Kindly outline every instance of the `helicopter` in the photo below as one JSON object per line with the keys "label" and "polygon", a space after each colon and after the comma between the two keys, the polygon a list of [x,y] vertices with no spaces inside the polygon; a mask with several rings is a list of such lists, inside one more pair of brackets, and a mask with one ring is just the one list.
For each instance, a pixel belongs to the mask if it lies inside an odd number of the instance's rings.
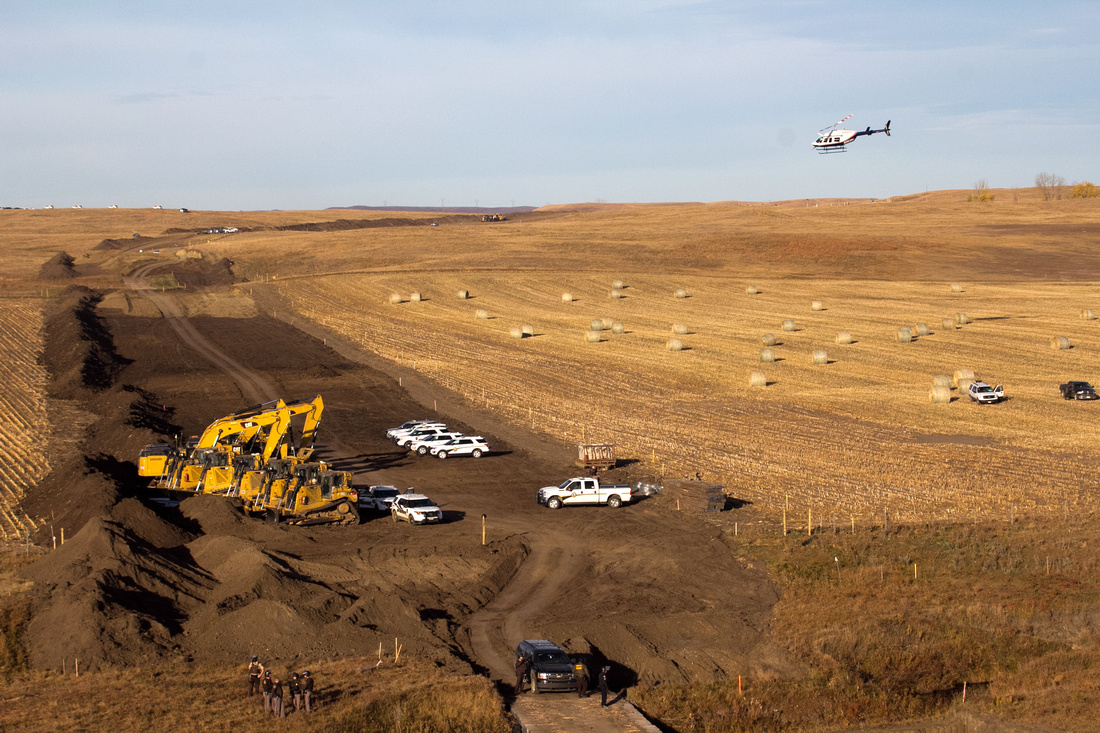
{"label": "helicopter", "polygon": [[849,115],[829,127],[822,129],[818,137],[812,145],[822,154],[831,153],[846,152],[845,146],[861,136],[867,136],[877,133],[883,132],[890,137],[890,123],[889,119],[883,129],[873,130],[870,126],[863,131],[836,129],[853,115]]}

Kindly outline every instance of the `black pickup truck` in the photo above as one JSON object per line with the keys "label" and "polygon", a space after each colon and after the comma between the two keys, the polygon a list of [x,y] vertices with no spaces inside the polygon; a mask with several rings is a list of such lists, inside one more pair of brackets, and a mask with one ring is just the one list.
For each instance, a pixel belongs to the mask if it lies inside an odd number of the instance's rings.
{"label": "black pickup truck", "polygon": [[1095,400],[1100,398],[1091,384],[1085,381],[1071,381],[1067,383],[1060,385],[1060,392],[1064,399],[1069,400],[1073,399],[1078,400]]}

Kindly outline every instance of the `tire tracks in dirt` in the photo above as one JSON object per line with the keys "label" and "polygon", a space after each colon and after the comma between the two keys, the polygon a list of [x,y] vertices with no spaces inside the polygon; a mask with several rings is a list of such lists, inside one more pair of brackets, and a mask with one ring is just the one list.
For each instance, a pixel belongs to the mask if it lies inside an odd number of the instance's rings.
{"label": "tire tracks in dirt", "polygon": [[195,350],[217,368],[227,374],[238,386],[243,396],[254,405],[277,399],[276,387],[270,381],[226,355],[222,350],[199,333],[189,321],[185,312],[173,296],[157,292],[148,283],[147,278],[154,270],[164,267],[163,262],[140,266],[124,279],[125,286],[144,297],[156,306],[182,341]]}
{"label": "tire tracks in dirt", "polygon": [[472,650],[480,662],[498,679],[506,683],[513,681],[514,673],[512,650],[521,639],[528,638],[532,619],[551,605],[564,585],[577,577],[583,567],[586,554],[567,534],[540,532],[525,536],[529,549],[529,554],[509,583],[487,604],[468,618],[466,624]]}

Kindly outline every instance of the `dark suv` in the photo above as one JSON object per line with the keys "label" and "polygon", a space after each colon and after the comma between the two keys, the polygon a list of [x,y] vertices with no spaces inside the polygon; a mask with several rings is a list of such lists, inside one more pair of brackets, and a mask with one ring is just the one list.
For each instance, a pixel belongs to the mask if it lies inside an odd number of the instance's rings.
{"label": "dark suv", "polygon": [[515,661],[522,655],[531,663],[529,679],[533,693],[548,691],[574,691],[578,688],[569,655],[553,643],[545,640],[523,640],[517,646],[515,652]]}

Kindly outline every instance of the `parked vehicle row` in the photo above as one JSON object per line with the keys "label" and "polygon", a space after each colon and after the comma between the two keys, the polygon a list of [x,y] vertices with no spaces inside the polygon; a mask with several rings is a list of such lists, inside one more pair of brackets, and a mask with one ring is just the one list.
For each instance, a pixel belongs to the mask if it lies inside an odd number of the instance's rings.
{"label": "parked vehicle row", "polygon": [[451,431],[444,423],[428,420],[415,420],[407,422],[396,428],[386,430],[387,437],[398,446],[407,448],[419,455],[431,455],[443,459],[455,456],[468,456],[479,458],[489,453],[490,448],[485,438],[478,436],[466,436],[459,432]]}

